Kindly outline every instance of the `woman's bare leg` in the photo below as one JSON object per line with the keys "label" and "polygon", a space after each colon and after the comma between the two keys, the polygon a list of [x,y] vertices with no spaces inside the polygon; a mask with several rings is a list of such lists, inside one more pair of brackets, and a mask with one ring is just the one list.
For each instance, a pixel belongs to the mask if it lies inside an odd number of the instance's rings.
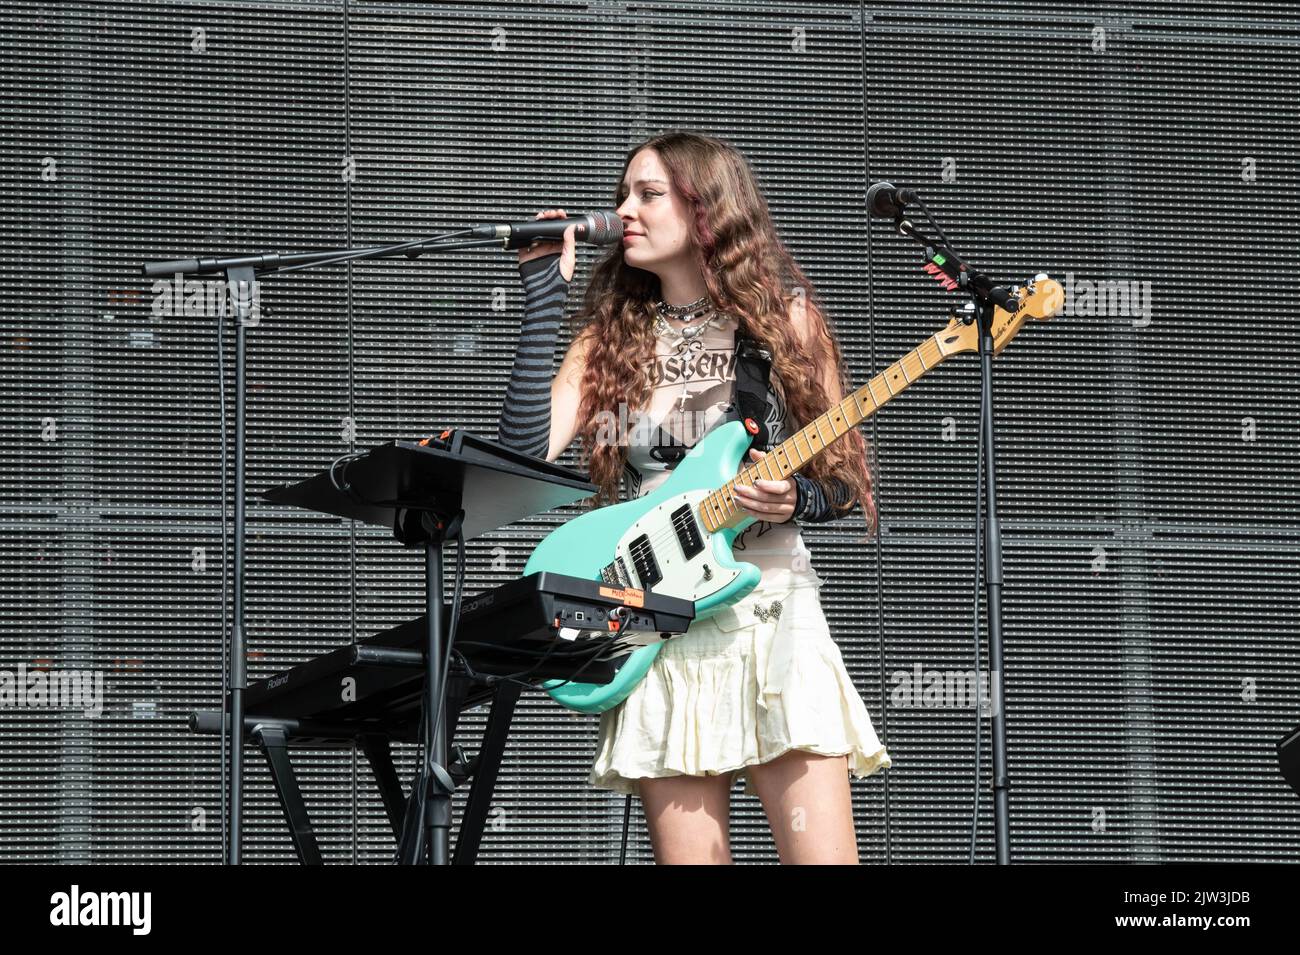
{"label": "woman's bare leg", "polygon": [[730,792],[734,777],[729,773],[715,776],[684,775],[637,780],[657,864],[732,864],[729,844]]}
{"label": "woman's bare leg", "polygon": [[829,756],[798,750],[791,750],[771,762],[745,767],[769,820],[781,863],[787,864],[859,864],[848,775],[847,756]]}

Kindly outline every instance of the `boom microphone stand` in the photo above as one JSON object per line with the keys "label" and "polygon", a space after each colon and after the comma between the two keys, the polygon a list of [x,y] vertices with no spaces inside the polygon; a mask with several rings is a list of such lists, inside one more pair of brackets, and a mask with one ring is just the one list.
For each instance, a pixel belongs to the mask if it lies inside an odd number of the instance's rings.
{"label": "boom microphone stand", "polygon": [[[509,240],[500,236],[485,237],[483,229],[469,229],[395,245],[286,254],[272,252],[221,258],[196,258],[145,263],[142,273],[148,277],[174,277],[179,287],[183,276],[224,275],[232,303],[236,337],[234,458],[235,462],[234,557],[231,634],[223,708],[230,755],[228,765],[223,761],[223,793],[229,793],[223,843],[223,861],[229,865],[241,862],[242,786],[244,714],[244,692],[247,684],[243,593],[245,526],[246,380],[247,327],[254,322],[253,308],[258,278],[348,261],[404,255],[414,259],[425,251],[509,245]],[[441,632],[441,578],[440,574],[436,591],[437,609],[431,603],[429,616],[434,631],[427,664],[430,694],[439,683],[435,671],[442,658]],[[432,831],[427,849],[434,864],[447,858],[446,827]],[[426,706],[427,739],[433,744],[437,742],[439,706]],[[446,757],[435,749],[429,769],[434,779],[451,779],[440,763]],[[430,550],[440,545],[429,543]]]}
{"label": "boom microphone stand", "polygon": [[[983,527],[985,540],[984,571],[988,620],[991,705],[995,840],[997,865],[1010,865],[1009,812],[1010,779],[1007,763],[1003,676],[1003,653],[1001,601],[1003,583],[1001,531],[997,513],[992,371],[994,345],[991,331],[995,305],[1013,314],[1019,306],[1016,298],[1006,288],[996,287],[953,249],[915,190],[897,189],[887,183],[879,183],[869,189],[867,201],[873,215],[893,215],[896,231],[915,239],[923,248],[926,260],[925,270],[949,290],[965,290],[972,300],[958,316],[963,322],[977,321],[981,377],[981,420],[979,436],[979,455],[984,464],[982,475],[983,489],[987,504]],[[904,217],[907,204],[914,203],[919,206],[938,239],[928,238]],[[978,753],[979,732],[975,733]]]}

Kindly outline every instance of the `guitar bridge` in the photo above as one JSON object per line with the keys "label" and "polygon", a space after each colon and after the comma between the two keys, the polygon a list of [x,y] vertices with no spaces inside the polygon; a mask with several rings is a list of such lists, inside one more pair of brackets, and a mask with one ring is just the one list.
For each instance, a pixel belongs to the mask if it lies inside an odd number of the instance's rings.
{"label": "guitar bridge", "polygon": [[630,587],[632,583],[623,559],[620,555],[615,560],[603,566],[600,571],[602,582],[619,587]]}

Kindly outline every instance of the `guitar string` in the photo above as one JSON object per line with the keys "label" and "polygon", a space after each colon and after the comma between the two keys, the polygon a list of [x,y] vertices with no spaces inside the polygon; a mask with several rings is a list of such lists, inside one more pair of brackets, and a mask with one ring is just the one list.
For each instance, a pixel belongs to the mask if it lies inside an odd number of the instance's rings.
{"label": "guitar string", "polygon": [[[938,361],[927,363],[921,353],[926,346],[936,342],[933,336],[869,379],[866,385],[853,391],[847,398],[841,400],[836,407],[840,406],[851,397],[861,413],[861,400],[856,397],[861,392],[865,392],[872,404],[872,410],[867,415],[863,415],[862,421],[877,413],[884,404],[934,368],[941,364],[945,357],[942,348],[938,348]],[[848,433],[848,429],[841,433],[835,432],[833,420],[829,417],[830,409],[817,417],[788,440],[793,441],[801,433],[811,426],[815,428],[814,432],[822,443],[822,448],[814,453],[820,453],[844,435]],[[652,551],[656,547],[662,547],[675,541],[679,540],[679,535],[672,530],[659,532],[654,538],[644,534],[646,541],[642,544],[639,552],[644,553],[644,548],[648,545]],[[727,485],[737,478],[733,477],[722,486],[711,491],[700,501],[701,505],[710,497],[723,492],[720,509],[725,514],[727,510],[725,490]],[[888,383],[890,368],[898,367],[893,377],[901,373],[905,383],[901,391],[894,391]],[[914,378],[908,375],[904,364],[908,358],[915,356],[921,366],[921,372]],[[822,418],[826,418],[833,437],[832,442],[825,442],[816,423]],[[878,401],[875,397],[874,387],[878,378],[883,384],[888,396],[884,401]],[[698,524],[699,506],[690,505],[692,517],[697,517]],[[764,519],[745,512],[757,522]],[[670,523],[670,527],[678,527],[675,517]],[[812,449],[812,442],[805,437],[806,444]],[[755,467],[762,462],[753,462],[748,466]],[[628,549],[630,556],[634,552],[630,544]],[[794,444],[795,450],[798,451],[798,445]],[[615,558],[619,556],[616,549]],[[788,452],[785,457],[789,460]]]}
{"label": "guitar string", "polygon": [[[834,420],[828,417],[829,411],[810,421],[809,425],[802,428],[787,440],[791,442],[810,427],[816,426],[816,422],[823,418],[827,418],[827,426],[834,437],[829,443],[821,436],[821,429],[817,427],[813,433],[817,435],[817,439],[821,444],[821,450],[815,449],[811,439],[806,437],[805,442],[809,448],[814,450],[813,457],[825,450],[825,448],[832,444],[848,433],[848,429],[842,432],[836,432],[834,425]],[[648,543],[653,547],[657,547],[672,543],[678,539],[676,534],[671,530],[658,533],[654,538],[647,537]],[[726,483],[720,487],[714,489],[701,501],[699,505],[690,505],[692,515],[697,517],[697,523],[700,512],[700,508],[708,497],[722,493],[726,487]],[[718,508],[725,513],[728,508],[725,503],[726,499],[724,495]],[[752,462],[746,467],[752,467],[756,469],[763,461]],[[873,395],[872,400],[876,411],[884,402],[876,402]],[[787,452],[783,452],[787,461],[792,460],[792,456]],[[772,480],[759,473],[757,478],[765,480]],[[754,517],[755,522],[764,520],[764,518],[758,517]],[[803,456],[798,454],[798,447],[796,443],[794,446],[797,455],[801,457]],[[739,473],[730,480],[733,481],[740,476]],[[676,527],[676,518],[670,525]],[[865,415],[862,420],[866,420],[870,415]],[[775,448],[771,454],[777,454]],[[859,407],[862,402],[858,401]],[[855,390],[854,394],[858,393]],[[873,410],[872,414],[876,413]],[[803,462],[799,464],[802,466]],[[754,515],[747,515],[752,517]]]}
{"label": "guitar string", "polygon": [[[883,404],[898,394],[888,384],[890,369],[896,367],[893,377],[897,377],[898,372],[902,374],[905,382],[902,391],[937,366],[947,357],[938,345],[936,335],[921,344],[876,375],[872,376],[862,388],[855,389],[850,396],[861,414],[861,400],[857,397],[859,393],[865,392],[873,406],[871,412],[861,417],[864,421],[879,411]],[[637,552],[643,554],[648,545],[652,550],[656,546],[661,546],[680,539],[680,535],[674,531],[670,530],[661,533],[653,539],[646,535],[646,541],[640,544],[635,550],[631,544],[628,549],[635,565]],[[726,499],[725,490],[727,486],[737,478],[733,477],[721,487],[713,490],[701,500],[700,505],[716,494],[723,493],[722,504],[719,509],[726,513]],[[921,366],[920,374],[913,378],[907,374],[905,364],[906,358],[915,356]],[[929,344],[935,344],[938,352],[937,361],[928,364],[922,355],[922,350]],[[831,431],[834,436],[831,443],[848,433],[848,429],[842,433],[836,433],[833,424],[833,420],[829,418],[830,410],[814,419],[810,424],[815,427],[818,420],[822,417],[827,417]],[[878,377],[888,393],[884,402],[877,401],[874,390]],[[682,526],[680,517],[673,517],[669,525],[679,531],[688,529]],[[691,516],[698,521],[700,512],[698,506],[689,505]],[[815,432],[819,440],[823,441],[822,451],[829,445],[821,437],[820,428],[816,428]],[[615,560],[609,562],[611,566],[617,564],[619,556],[616,549]],[[806,427],[795,434],[790,440],[793,441]],[[756,467],[760,462],[753,462],[751,466]],[[813,447],[811,441],[807,441],[809,448]],[[786,457],[788,462],[790,457],[787,451]],[[798,449],[797,443],[794,446],[797,453]],[[847,398],[840,402],[841,407]],[[756,523],[762,518],[755,518]]]}
{"label": "guitar string", "polygon": [[[666,530],[658,533],[653,537],[646,535],[648,543],[652,549],[665,546],[679,540],[678,534],[671,530]],[[835,431],[832,419],[827,418],[828,426],[831,432],[836,437],[830,442],[826,442],[820,435],[820,428],[815,432],[818,436],[818,440],[822,442],[822,450],[849,432],[847,430],[838,433]],[[694,504],[690,505],[692,516],[697,516],[697,523],[699,523],[700,508],[708,497],[722,492],[726,486],[725,483],[723,486],[713,490],[701,501],[699,505]],[[816,421],[820,420],[821,418],[826,417],[829,412],[827,412],[810,422],[809,426],[815,425]],[[725,512],[727,509],[725,502],[725,495],[719,508]],[[755,522],[764,521],[763,517],[756,517],[746,512],[748,516],[753,517]],[[808,428],[807,426],[795,434],[790,440],[792,440]],[[677,527],[677,520],[675,517],[670,523],[670,527]],[[810,439],[805,438],[805,441],[811,450],[813,445]],[[753,462],[747,466],[756,467],[763,462]],[[790,455],[786,452],[786,459],[790,461]],[[759,479],[769,480],[760,474]],[[632,552],[630,544],[628,548],[630,554]],[[877,409],[881,406],[877,403]],[[814,453],[821,453],[819,450]],[[739,477],[739,473],[735,476]],[[730,480],[736,480],[734,478]],[[718,533],[716,531],[712,533]],[[796,449],[797,452],[797,444]]]}
{"label": "guitar string", "polygon": [[[938,362],[927,365],[923,358],[920,358],[919,353],[926,343],[923,344],[904,356],[871,378],[866,385],[856,390],[848,397],[853,398],[860,414],[861,412],[861,400],[855,397],[860,392],[865,391],[871,401],[873,408],[871,412],[863,416],[862,420],[865,420],[876,413],[889,399],[895,397],[899,392],[892,391],[887,382],[889,369],[897,365],[905,380],[905,388],[937,366]],[[848,432],[847,428],[844,432],[836,433],[834,426],[833,419],[829,418],[830,410],[815,418],[807,425],[789,439],[791,442],[810,427],[817,428],[814,432],[822,445],[821,450],[815,451],[815,456]],[[679,540],[678,536],[672,529],[660,532],[654,537],[646,536],[646,542],[652,549],[665,546]],[[918,356],[922,369],[921,374],[913,378],[908,376],[903,365],[904,361],[914,352]],[[699,524],[698,516],[700,512],[699,508],[708,497],[722,493],[728,484],[735,480],[735,476],[720,487],[713,489],[705,498],[701,500],[700,505],[690,505],[692,516],[696,516]],[[827,418],[827,424],[834,437],[831,442],[826,442],[821,436],[821,429],[816,427],[817,422],[823,418]],[[881,380],[889,397],[884,401],[877,401],[874,392],[874,387],[877,377]],[[726,504],[726,495],[721,498],[720,510],[725,514],[729,508]],[[765,519],[744,512],[757,523]],[[810,439],[804,438],[810,450],[813,446]],[[763,462],[752,462],[749,466],[754,467]],[[844,398],[837,406],[841,405],[849,398]],[[630,555],[633,551],[630,544],[628,548]],[[669,526],[676,527],[675,522]],[[798,452],[797,443],[794,449]],[[785,458],[790,459],[788,452]],[[616,559],[618,555],[616,551]]]}
{"label": "guitar string", "polygon": [[[680,541],[679,534],[671,528],[677,528],[681,530],[688,530],[688,528],[680,525],[682,518],[671,518],[670,523],[670,529],[658,532],[659,533],[651,532],[655,536],[645,535],[646,541],[640,546],[643,548],[648,544],[652,550],[656,548],[661,548],[665,546]],[[691,516],[696,518],[697,525],[703,524],[701,510],[705,499],[710,496],[721,493],[726,485],[715,489],[697,504],[690,504]],[[725,496],[718,508],[725,513],[727,509],[725,502]],[[762,517],[757,517],[746,512],[747,516],[752,517],[756,523],[766,519]],[[836,440],[849,432],[845,431],[837,435]],[[632,545],[628,545],[629,554],[632,554]],[[823,440],[823,450],[829,444]],[[760,474],[759,478],[765,480],[769,480]],[[753,462],[753,467],[762,462]],[[812,448],[811,442],[808,442],[809,447]],[[831,432],[835,433],[832,425]],[[718,533],[717,530],[711,533]],[[786,458],[789,459],[788,453]]]}

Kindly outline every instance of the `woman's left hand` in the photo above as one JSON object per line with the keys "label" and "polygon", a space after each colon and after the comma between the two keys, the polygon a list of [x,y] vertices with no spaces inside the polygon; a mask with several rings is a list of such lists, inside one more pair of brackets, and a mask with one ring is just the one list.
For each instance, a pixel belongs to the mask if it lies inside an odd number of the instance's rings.
{"label": "woman's left hand", "polygon": [[[734,494],[737,503],[749,514],[759,520],[775,523],[784,523],[792,517],[795,509],[797,490],[795,483],[789,479],[774,481],[759,478],[755,480],[754,485],[736,484]],[[766,456],[764,452],[750,448],[750,454],[754,463]]]}

